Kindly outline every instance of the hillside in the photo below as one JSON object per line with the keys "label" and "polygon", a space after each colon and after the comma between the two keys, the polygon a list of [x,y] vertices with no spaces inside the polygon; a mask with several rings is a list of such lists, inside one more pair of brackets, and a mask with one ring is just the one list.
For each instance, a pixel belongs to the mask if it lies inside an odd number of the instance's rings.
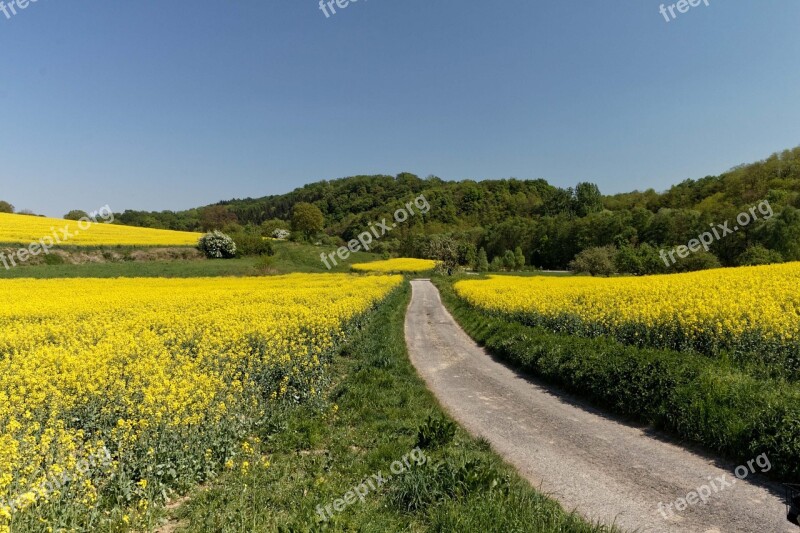
{"label": "hillside", "polygon": [[[689,270],[719,265],[755,264],[800,259],[800,146],[747,165],[742,165],[720,175],[686,180],[661,193],[651,190],[603,196],[595,184],[584,183],[565,189],[552,186],[544,179],[530,180],[444,181],[436,177],[420,178],[408,172],[393,176],[357,176],[310,184],[283,195],[223,201],[216,205],[180,212],[149,212],[127,211],[117,216],[124,224],[192,231],[233,223],[257,226],[271,220],[289,221],[293,206],[299,202],[312,203],[324,213],[326,232],[334,241],[352,239],[374,221],[387,218],[406,201],[423,194],[432,208],[423,216],[414,217],[380,242],[376,250],[415,256],[424,256],[431,236],[450,233],[458,242],[462,262],[473,262],[476,250],[484,247],[490,260],[520,246],[527,264],[550,269],[564,269],[577,254],[592,247],[614,246],[625,254],[612,257],[619,270],[640,273],[663,271],[670,266],[660,260],[657,249],[685,245],[702,233],[734,220],[739,213],[760,205],[765,212],[735,233],[710,243],[710,254],[702,252],[674,266],[678,269]],[[213,212],[216,218],[203,216]]]}

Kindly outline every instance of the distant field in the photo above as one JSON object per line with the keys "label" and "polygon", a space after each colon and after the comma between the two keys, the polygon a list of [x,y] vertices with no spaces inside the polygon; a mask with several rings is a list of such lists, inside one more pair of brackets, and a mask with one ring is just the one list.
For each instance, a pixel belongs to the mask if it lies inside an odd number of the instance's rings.
{"label": "distant field", "polygon": [[351,268],[355,271],[372,272],[380,272],[384,273],[388,272],[411,273],[430,271],[435,268],[436,262],[432,260],[408,258],[398,258],[387,260],[353,264]]}
{"label": "distant field", "polygon": [[0,243],[27,245],[37,242],[43,242],[49,246],[51,242],[57,246],[97,246],[101,245],[118,246],[194,246],[202,234],[197,233],[124,226],[105,223],[100,219],[95,223],[82,222],[60,219],[32,216],[0,213]]}

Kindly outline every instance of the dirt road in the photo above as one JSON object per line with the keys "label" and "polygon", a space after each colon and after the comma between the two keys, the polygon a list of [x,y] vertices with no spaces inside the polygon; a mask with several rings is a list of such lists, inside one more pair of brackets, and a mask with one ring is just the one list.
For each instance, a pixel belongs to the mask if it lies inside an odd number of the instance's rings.
{"label": "dirt road", "polygon": [[[518,374],[491,358],[468,337],[442,305],[437,289],[427,280],[412,281],[413,296],[406,315],[405,336],[412,362],[446,410],[472,434],[486,438],[498,452],[535,486],[559,500],[567,510],[575,509],[587,518],[631,530],[662,532],[697,532],[800,533],[800,529],[787,522],[777,486],[760,484],[753,475],[742,481],[736,479],[733,472],[736,466],[695,453],[641,428],[633,427],[601,413],[566,395],[551,390]],[[675,512],[674,502],[705,485],[710,490],[712,481],[718,491],[681,512]]]}

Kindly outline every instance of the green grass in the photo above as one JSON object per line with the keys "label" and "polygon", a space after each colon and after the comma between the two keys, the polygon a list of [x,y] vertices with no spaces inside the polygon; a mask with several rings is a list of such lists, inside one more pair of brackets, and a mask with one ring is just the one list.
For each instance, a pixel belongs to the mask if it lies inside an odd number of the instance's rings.
{"label": "green grass", "polygon": [[[122,277],[196,277],[219,276],[246,276],[270,274],[284,274],[294,272],[312,273],[337,272],[350,272],[350,265],[357,262],[368,262],[382,259],[379,255],[360,252],[352,254],[345,263],[340,262],[329,271],[321,261],[320,253],[332,251],[328,247],[288,242],[274,241],[273,245],[276,253],[268,267],[262,264],[260,257],[248,257],[225,260],[188,259],[183,260],[131,261],[107,262],[101,263],[21,265],[7,270],[0,265],[0,279],[21,278],[64,278],[87,277],[107,278]],[[107,250],[120,252],[122,248],[114,247]],[[135,248],[123,248],[128,251],[133,251]]]}
{"label": "green grass", "polygon": [[[409,362],[405,348],[403,324],[410,291],[407,283],[381,306],[335,360],[330,369],[333,385],[328,392],[330,406],[321,410],[300,406],[262,437],[267,448],[271,465],[267,470],[229,473],[204,490],[199,490],[174,515],[182,532],[251,532],[362,531],[367,532],[420,531],[589,532],[610,530],[590,525],[532,489],[490,450],[487,442],[475,440],[450,423]],[[412,452],[420,442],[428,462],[396,476],[324,523],[316,512],[317,506],[331,505],[363,480],[380,472],[386,477],[393,462]]]}

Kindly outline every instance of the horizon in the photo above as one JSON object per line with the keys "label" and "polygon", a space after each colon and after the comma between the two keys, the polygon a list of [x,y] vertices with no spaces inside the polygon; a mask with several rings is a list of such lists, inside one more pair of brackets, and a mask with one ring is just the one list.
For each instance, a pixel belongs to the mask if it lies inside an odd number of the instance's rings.
{"label": "horizon", "polygon": [[568,5],[514,0],[498,8],[475,2],[449,4],[358,2],[330,14],[313,1],[274,5],[245,2],[224,7],[206,1],[158,4],[157,16],[140,5],[38,2],[0,12],[0,41],[20,52],[0,56],[0,67],[7,77],[0,83],[3,159],[0,200],[56,218],[73,209],[92,210],[108,204],[116,211],[179,211],[229,200],[284,194],[307,184],[357,175],[393,175],[415,169],[421,178],[434,174],[444,180],[543,179],[563,189],[582,181],[596,183],[605,195],[651,189],[662,192],[685,180],[713,176],[800,145],[799,71],[788,68],[800,54],[800,43],[793,37],[800,4],[786,0],[760,5],[702,0],[684,12],[663,1],[602,6],[588,1]]}

